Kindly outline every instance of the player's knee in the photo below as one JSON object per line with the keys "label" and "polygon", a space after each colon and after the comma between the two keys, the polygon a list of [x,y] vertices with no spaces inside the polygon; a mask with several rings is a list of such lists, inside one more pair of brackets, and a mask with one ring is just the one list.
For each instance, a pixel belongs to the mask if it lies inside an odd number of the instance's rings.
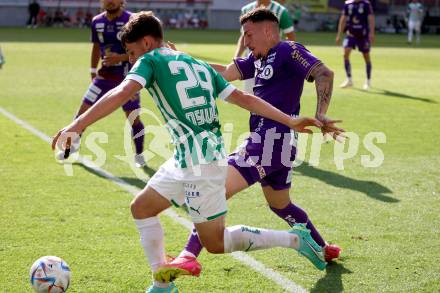
{"label": "player's knee", "polygon": [[142,198],[139,193],[131,202],[130,205],[131,212],[133,217],[137,219],[147,217],[152,215],[147,215],[147,210],[144,205],[143,202]]}
{"label": "player's knee", "polygon": [[139,201],[137,201],[137,197],[136,197],[131,201],[130,206],[131,212],[133,217],[136,218],[137,218],[136,216],[138,215],[139,209]]}

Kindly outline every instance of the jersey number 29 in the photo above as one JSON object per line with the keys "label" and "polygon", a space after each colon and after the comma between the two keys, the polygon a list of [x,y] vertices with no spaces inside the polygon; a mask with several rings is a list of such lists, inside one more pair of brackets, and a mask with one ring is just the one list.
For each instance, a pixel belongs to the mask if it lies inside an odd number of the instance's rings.
{"label": "jersey number 29", "polygon": [[[181,74],[181,70],[183,70],[187,80],[180,81],[176,83],[176,89],[183,108],[186,109],[205,105],[207,101],[205,96],[191,97],[188,94],[188,90],[194,88],[200,87],[205,90],[209,91],[209,98],[213,100],[213,90],[211,77],[210,73],[207,68],[201,65],[195,63],[190,65],[183,61],[170,61],[168,65],[172,74],[177,75]],[[203,73],[206,79],[206,81],[201,78],[200,73]]]}

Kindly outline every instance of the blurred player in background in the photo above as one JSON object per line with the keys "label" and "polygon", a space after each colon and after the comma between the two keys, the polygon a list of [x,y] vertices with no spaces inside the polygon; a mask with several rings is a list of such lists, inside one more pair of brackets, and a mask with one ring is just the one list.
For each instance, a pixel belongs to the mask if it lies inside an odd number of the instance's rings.
{"label": "blurred player in background", "polygon": [[[214,64],[212,66],[221,73],[226,80],[231,81],[256,76],[255,94],[283,112],[291,116],[299,115],[300,107],[300,100],[305,80],[315,83],[318,98],[315,117],[330,127],[322,129],[324,133],[332,133],[335,139],[340,133],[341,129],[327,124],[330,119],[326,115],[332,95],[333,81],[333,72],[299,43],[280,40],[278,21],[275,15],[267,9],[257,8],[242,16],[240,21],[243,26],[246,46],[250,48],[251,54],[244,58],[236,57],[234,62],[226,66]],[[291,226],[302,222],[311,232],[311,236],[323,249],[326,261],[330,261],[339,257],[340,247],[326,243],[305,211],[291,200],[289,196],[293,174],[292,165],[296,155],[297,134],[282,124],[255,114],[251,114],[249,125],[251,134],[238,149],[228,157],[228,170],[226,182],[226,195],[228,199],[237,193],[259,182],[270,209]],[[184,250],[161,271],[163,278],[184,275],[198,275],[201,267],[196,260],[203,247],[194,228]]]}
{"label": "blurred player in background", "polygon": [[5,60],[1,47],[0,48],[0,70],[5,63]]}
{"label": "blurred player in background", "polygon": [[[283,247],[297,250],[322,270],[326,267],[321,248],[312,238],[308,229],[302,224],[294,225],[290,231],[267,230],[240,225],[225,228],[225,215],[227,211],[225,192],[226,168],[226,157],[219,118],[215,100],[217,97],[255,113],[281,123],[295,131],[312,133],[308,126],[322,127],[326,125],[313,118],[292,117],[280,111],[261,99],[236,89],[205,62],[197,60],[186,54],[169,49],[163,45],[163,31],[161,23],[151,12],[141,12],[135,14],[124,27],[121,38],[127,49],[131,62],[136,62],[124,81],[117,87],[108,93],[91,108],[58,133],[53,140],[52,147],[60,144],[68,148],[69,143],[68,135],[82,132],[85,128],[114,111],[134,94],[144,87],[148,90],[166,122],[175,146],[174,156],[164,163],[131,203],[131,211],[141,237],[141,243],[154,273],[166,262],[164,246],[164,234],[158,215],[173,204],[181,205],[185,202],[189,208],[189,212],[202,242],[209,252],[221,254],[236,251],[249,251],[274,247]],[[157,279],[147,292],[179,292],[172,282]]]}
{"label": "blurred player in background", "polygon": [[416,43],[419,44],[420,42],[421,27],[423,19],[423,5],[417,0],[412,0],[408,5],[407,9],[408,19],[408,44],[411,44],[413,40],[413,36],[414,30],[416,33]]}
{"label": "blurred player in background", "polygon": [[30,4],[29,2],[28,8],[29,18],[27,22],[27,27],[30,28],[36,28],[38,23],[37,22],[37,18],[40,10],[40,6],[38,2],[35,0],[33,0]]}
{"label": "blurred player in background", "polygon": [[339,22],[338,31],[336,38],[336,44],[340,43],[342,33],[345,32],[346,34],[343,44],[344,52],[344,63],[347,79],[339,86],[345,88],[353,86],[350,61],[349,59],[351,51],[357,47],[362,54],[366,65],[366,80],[363,87],[364,90],[369,90],[371,86],[371,74],[372,68],[370,56],[370,48],[374,40],[375,32],[375,21],[373,9],[369,1],[367,0],[349,0],[345,2]]}
{"label": "blurred player in background", "polygon": [[[124,9],[125,0],[101,0],[102,8],[105,11],[93,18],[91,28],[91,40],[93,44],[91,55],[91,66],[90,70],[92,82],[84,95],[82,103],[76,115],[77,118],[88,109],[102,97],[106,93],[120,84],[124,79],[130,68],[128,57],[120,40],[120,32],[122,28],[129,20],[131,13]],[[130,121],[132,124],[132,135],[136,154],[134,159],[137,167],[141,167],[145,165],[143,154],[142,156],[144,141],[144,126],[138,115],[134,121]],[[140,96],[137,92],[134,96],[121,107],[128,118],[133,111],[140,109]],[[79,143],[77,140],[72,146],[71,153],[77,151],[79,147]],[[101,66],[99,70],[97,68],[101,59]]]}
{"label": "blurred player in background", "polygon": [[[293,20],[288,10],[282,5],[275,1],[267,0],[258,0],[250,3],[242,7],[241,12],[241,16],[252,10],[259,7],[267,8],[268,9],[275,14],[279,21],[280,33],[288,40],[294,41],[295,39]],[[242,31],[237,44],[237,48],[235,53],[235,57],[241,57],[244,51],[246,55],[249,54],[249,50],[245,50],[244,36]],[[251,78],[243,81],[245,91],[253,94],[253,88],[255,84],[255,78]]]}

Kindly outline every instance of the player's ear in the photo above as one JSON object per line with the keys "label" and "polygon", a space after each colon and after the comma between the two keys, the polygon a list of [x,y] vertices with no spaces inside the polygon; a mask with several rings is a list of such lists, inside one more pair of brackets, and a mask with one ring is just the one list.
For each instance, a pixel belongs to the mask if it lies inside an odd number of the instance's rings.
{"label": "player's ear", "polygon": [[148,51],[150,51],[151,50],[153,45],[152,42],[151,38],[147,37],[149,36],[144,36],[142,42],[143,44],[147,50]]}

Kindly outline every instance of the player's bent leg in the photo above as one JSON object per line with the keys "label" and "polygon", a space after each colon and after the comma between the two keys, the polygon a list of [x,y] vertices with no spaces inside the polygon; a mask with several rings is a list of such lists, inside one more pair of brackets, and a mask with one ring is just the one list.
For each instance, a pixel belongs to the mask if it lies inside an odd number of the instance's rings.
{"label": "player's bent leg", "polygon": [[[200,240],[196,229],[194,227],[190,234],[186,245],[177,258],[173,259],[169,264],[169,266],[174,266],[184,270],[176,272],[182,275],[190,275],[197,276],[200,274],[201,266],[196,259],[199,255],[203,248],[203,246]],[[237,169],[233,166],[229,165],[228,167],[225,188],[226,186],[226,198],[229,199],[235,194],[249,186],[248,183]]]}
{"label": "player's bent leg", "polygon": [[167,199],[154,189],[148,185],[141,191],[140,191],[132,201],[130,206],[132,215],[134,219],[142,219],[156,216],[161,212],[171,206],[169,200]]}
{"label": "player's bent leg", "polygon": [[231,165],[228,165],[226,183],[225,185],[226,189],[226,199],[230,199],[232,196],[241,191],[249,187],[248,183],[241,173],[237,170],[237,168]]}
{"label": "player's bent leg", "polygon": [[[161,266],[154,274],[154,279],[163,282],[169,282],[181,276],[189,275],[190,276],[199,276],[202,268],[195,257],[187,255],[181,255],[168,263]],[[197,232],[200,236],[200,240],[210,253],[220,254],[224,252],[223,238],[224,236],[224,215],[202,223],[195,223],[195,225]]]}
{"label": "player's bent leg", "polygon": [[[245,189],[249,186],[248,182],[238,170],[237,168],[229,164],[227,168],[227,176],[225,185],[226,193],[226,199],[231,198],[235,194]],[[180,253],[178,258],[181,257],[186,257],[197,258],[203,248],[203,246],[200,240],[196,229],[193,228],[186,245],[184,250]]]}
{"label": "player's bent leg", "polygon": [[314,266],[320,270],[324,270],[327,264],[325,260],[323,252],[322,247],[315,242],[311,236],[310,230],[306,228],[305,224],[295,224],[289,232],[293,234],[298,236],[299,240],[299,246],[297,250],[300,254],[306,257]]}

